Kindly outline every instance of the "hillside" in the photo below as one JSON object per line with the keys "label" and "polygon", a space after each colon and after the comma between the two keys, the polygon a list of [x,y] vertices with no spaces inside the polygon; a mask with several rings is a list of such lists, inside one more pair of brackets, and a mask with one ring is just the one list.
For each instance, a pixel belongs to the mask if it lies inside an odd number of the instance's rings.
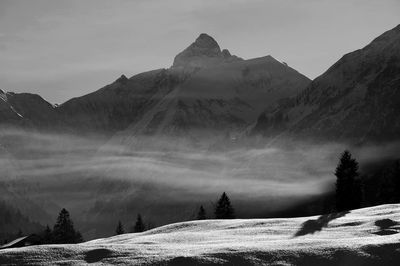
{"label": "hillside", "polygon": [[143,233],[122,235],[109,238],[95,240],[75,245],[56,245],[27,247],[0,251],[0,264],[5,265],[27,264],[44,265],[67,264],[82,265],[93,263],[143,265],[350,265],[396,265],[400,260],[400,246],[399,242],[400,224],[400,204],[393,204],[355,210],[345,213],[335,213],[327,215],[289,219],[213,220],[196,221],[173,224],[154,229]]}
{"label": "hillside", "polygon": [[268,136],[276,136],[280,134],[297,138],[319,139],[341,141],[348,141],[352,143],[365,143],[369,141],[379,142],[397,140],[400,134],[400,124],[398,118],[400,114],[400,25],[384,33],[364,48],[345,55],[322,75],[314,80],[305,90],[279,107],[274,109],[267,108],[266,112],[260,116],[254,128],[253,133]]}

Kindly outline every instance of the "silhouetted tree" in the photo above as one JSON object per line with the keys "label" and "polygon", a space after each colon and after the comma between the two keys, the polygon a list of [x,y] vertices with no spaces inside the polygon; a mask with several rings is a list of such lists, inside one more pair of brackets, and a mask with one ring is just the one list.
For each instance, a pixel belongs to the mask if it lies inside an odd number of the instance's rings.
{"label": "silhouetted tree", "polygon": [[361,183],[359,179],[358,162],[351,156],[350,152],[346,150],[342,154],[339,162],[334,174],[337,178],[336,183],[336,211],[344,211],[361,207],[362,192],[361,189]]}
{"label": "silhouetted tree", "polygon": [[55,225],[54,224],[53,233],[53,242],[59,244],[77,243],[82,242],[82,237],[80,233],[81,232],[75,231],[72,220],[71,221],[69,213],[64,207],[60,212]]}
{"label": "silhouetted tree", "polygon": [[49,244],[53,242],[53,237],[52,232],[49,226],[47,225],[44,231],[43,232],[43,243],[45,244]]}
{"label": "silhouetted tree", "polygon": [[396,203],[400,203],[400,160],[399,160],[395,162],[393,168],[393,175],[395,190],[394,202]]}
{"label": "silhouetted tree", "polygon": [[215,207],[215,212],[214,210],[215,218],[218,219],[231,219],[235,218],[234,211],[234,210],[231,204],[230,200],[225,192],[223,192]]}
{"label": "silhouetted tree", "polygon": [[202,205],[201,205],[199,209],[199,211],[197,215],[197,219],[199,220],[203,220],[206,219],[206,214],[205,210]]}
{"label": "silhouetted tree", "polygon": [[133,229],[134,232],[141,232],[145,231],[145,227],[144,223],[140,214],[138,214],[136,222]]}
{"label": "silhouetted tree", "polygon": [[117,235],[124,234],[124,231],[123,226],[121,222],[122,221],[119,221],[116,229],[116,233]]}
{"label": "silhouetted tree", "polygon": [[370,177],[370,182],[366,181],[365,185],[369,190],[371,194],[375,191],[375,195],[368,195],[369,201],[371,204],[371,198],[376,197],[372,202],[373,205],[377,204],[400,203],[400,160],[397,161],[385,163],[384,166],[379,169],[374,173]]}

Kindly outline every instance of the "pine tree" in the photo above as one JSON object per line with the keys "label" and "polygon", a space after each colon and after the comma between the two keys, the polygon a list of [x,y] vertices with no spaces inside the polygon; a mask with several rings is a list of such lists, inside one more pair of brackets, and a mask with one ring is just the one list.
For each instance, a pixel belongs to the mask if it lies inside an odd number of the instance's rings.
{"label": "pine tree", "polygon": [[199,209],[199,211],[197,215],[197,220],[205,220],[206,218],[206,214],[205,210],[202,205],[201,205]]}
{"label": "pine tree", "polygon": [[225,192],[224,191],[217,203],[215,209],[214,213],[216,219],[231,219],[235,218],[234,211],[233,207],[231,205],[230,200]]}
{"label": "pine tree", "polygon": [[395,192],[394,199],[393,199],[395,203],[400,203],[400,160],[399,160],[394,163],[393,171],[394,187],[395,187],[394,190]]}
{"label": "pine tree", "polygon": [[121,221],[119,221],[116,229],[116,235],[124,234],[124,229],[122,224]]}
{"label": "pine tree", "polygon": [[44,244],[51,244],[53,240],[52,232],[49,226],[47,224],[46,228],[43,233],[43,240]]}
{"label": "pine tree", "polygon": [[132,231],[136,232],[134,233],[141,232],[145,231],[145,227],[144,223],[140,214],[138,214],[136,222],[134,226],[134,230]]}
{"label": "pine tree", "polygon": [[336,210],[340,212],[341,211],[346,211],[352,209],[359,208],[361,204],[362,193],[361,188],[361,183],[359,179],[358,166],[358,162],[351,156],[350,152],[346,150],[342,154],[338,165],[335,171],[335,176],[337,177],[336,184]]}
{"label": "pine tree", "polygon": [[81,242],[82,241],[82,237],[80,233],[76,231],[75,231],[72,220],[70,218],[69,213],[64,207],[60,212],[55,225],[54,226],[53,231],[54,243],[60,244],[77,243]]}

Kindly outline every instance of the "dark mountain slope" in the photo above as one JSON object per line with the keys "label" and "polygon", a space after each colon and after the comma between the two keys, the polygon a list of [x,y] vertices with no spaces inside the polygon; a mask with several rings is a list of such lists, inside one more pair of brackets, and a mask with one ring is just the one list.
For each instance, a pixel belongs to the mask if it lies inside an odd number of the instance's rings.
{"label": "dark mountain slope", "polygon": [[233,136],[255,121],[258,116],[265,106],[274,106],[283,99],[294,96],[305,88],[309,84],[310,80],[293,69],[279,62],[270,56],[246,60],[240,59],[234,56],[226,57],[212,37],[202,34],[187,48],[176,57],[173,66],[168,71],[179,71],[187,74],[187,78],[172,90],[161,100],[145,113],[140,120],[134,122],[124,130],[115,135],[111,142],[127,145],[137,141],[135,137],[143,135],[150,136],[178,136],[194,140],[209,140],[214,141],[220,136]]}
{"label": "dark mountain slope", "polygon": [[296,97],[274,109],[269,109],[260,116],[252,133],[260,133],[266,136],[275,136],[282,133],[287,136],[315,138],[363,143],[370,141],[385,141],[399,139],[400,133],[400,25],[395,28],[384,33],[364,48],[348,54],[343,57],[323,74],[312,82],[307,89]]}
{"label": "dark mountain slope", "polygon": [[56,109],[61,115],[66,124],[75,129],[97,133],[102,133],[111,134],[124,129],[130,124],[135,122],[150,108],[158,102],[178,84],[182,82],[186,77],[183,73],[161,69],[139,74],[128,79],[124,75],[111,84],[106,86],[95,92],[84,96],[72,99],[61,105]]}
{"label": "dark mountain slope", "polygon": [[6,92],[0,89],[0,123],[4,125],[43,128],[47,128],[51,127],[55,128],[58,124],[58,115],[53,106],[38,95],[27,93],[18,93]]}

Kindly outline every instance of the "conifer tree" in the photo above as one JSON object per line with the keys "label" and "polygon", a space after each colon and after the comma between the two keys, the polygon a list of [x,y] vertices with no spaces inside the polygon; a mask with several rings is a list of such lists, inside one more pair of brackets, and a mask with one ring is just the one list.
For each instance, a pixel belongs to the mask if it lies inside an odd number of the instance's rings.
{"label": "conifer tree", "polygon": [[52,232],[49,226],[47,224],[46,227],[43,233],[43,240],[44,244],[51,244],[53,240]]}
{"label": "conifer tree", "polygon": [[235,218],[234,211],[229,198],[225,192],[224,191],[217,203],[215,209],[214,213],[216,219],[231,219]]}
{"label": "conifer tree", "polygon": [[199,211],[197,215],[197,220],[205,220],[206,218],[206,214],[205,210],[202,205],[201,205],[199,209]]}
{"label": "conifer tree", "polygon": [[399,160],[394,163],[393,171],[394,187],[394,193],[393,202],[396,203],[400,203],[400,160]]}
{"label": "conifer tree", "polygon": [[361,183],[359,179],[358,162],[353,158],[349,151],[345,150],[342,154],[338,165],[335,171],[336,181],[336,210],[340,212],[341,211],[346,211],[352,209],[359,208],[361,204],[362,193],[361,190]]}
{"label": "conifer tree", "polygon": [[122,224],[121,221],[119,221],[116,229],[116,235],[124,234],[124,229]]}
{"label": "conifer tree", "polygon": [[138,214],[136,222],[133,229],[135,230],[133,230],[136,234],[137,232],[141,232],[145,231],[145,227],[144,223],[140,214]]}
{"label": "conifer tree", "polygon": [[53,233],[53,237],[54,243],[60,244],[77,243],[82,242],[82,237],[80,233],[76,231],[75,231],[72,220],[71,221],[69,213],[64,207],[60,212],[55,225],[54,224]]}

